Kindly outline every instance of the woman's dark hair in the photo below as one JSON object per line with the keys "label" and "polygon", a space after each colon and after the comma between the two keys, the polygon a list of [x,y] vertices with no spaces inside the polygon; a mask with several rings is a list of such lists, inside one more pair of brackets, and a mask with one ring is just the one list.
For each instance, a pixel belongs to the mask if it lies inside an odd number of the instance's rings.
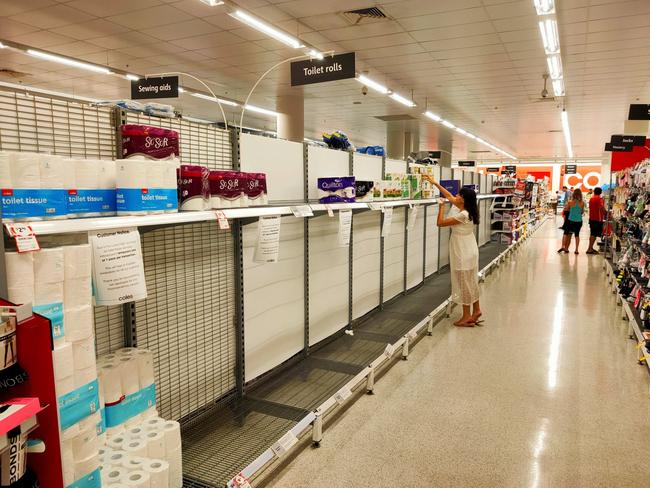
{"label": "woman's dark hair", "polygon": [[480,221],[477,199],[475,191],[469,188],[464,187],[460,189],[459,194],[464,200],[464,208],[468,213],[471,220],[475,225],[479,225]]}

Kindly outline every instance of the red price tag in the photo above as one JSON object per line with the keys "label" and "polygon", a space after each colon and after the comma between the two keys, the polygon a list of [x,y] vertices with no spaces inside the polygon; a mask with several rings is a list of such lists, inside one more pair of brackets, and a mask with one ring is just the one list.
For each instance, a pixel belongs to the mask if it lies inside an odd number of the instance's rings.
{"label": "red price tag", "polygon": [[234,477],[232,481],[235,488],[251,488],[250,480],[245,476],[241,473],[240,473]]}
{"label": "red price tag", "polygon": [[219,228],[222,230],[229,230],[230,226],[227,218],[224,212],[220,210],[215,211],[215,213],[218,222]]}
{"label": "red price tag", "polygon": [[37,240],[34,232],[31,226],[25,224],[11,223],[7,223],[6,226],[9,235],[15,239],[17,250],[20,253],[31,252],[40,250],[40,246]]}

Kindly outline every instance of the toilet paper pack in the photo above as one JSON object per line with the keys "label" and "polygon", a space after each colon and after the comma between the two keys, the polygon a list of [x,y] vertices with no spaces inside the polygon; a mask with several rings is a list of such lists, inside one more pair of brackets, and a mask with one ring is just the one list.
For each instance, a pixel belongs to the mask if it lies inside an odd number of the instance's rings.
{"label": "toilet paper pack", "polygon": [[327,204],[331,203],[348,202],[355,202],[355,177],[351,176],[346,176],[344,177],[332,177],[318,178],[318,188],[319,202]]}
{"label": "toilet paper pack", "polygon": [[115,161],[89,160],[71,160],[74,171],[74,185],[68,189],[68,212],[71,217],[85,217],[114,215],[116,212]]}
{"label": "toilet paper pack", "polygon": [[179,156],[179,142],[178,133],[173,130],[143,125],[128,124],[121,126],[122,146],[122,157],[127,158],[135,155],[140,156],[144,156],[153,159],[162,159]]}
{"label": "toilet paper pack", "polygon": [[212,208],[235,208],[248,206],[247,189],[248,180],[247,174],[233,171],[210,171],[209,176],[210,198]]}
{"label": "toilet paper pack", "polygon": [[210,171],[205,167],[197,165],[181,165],[178,171],[178,206],[181,211],[201,211],[209,208],[210,202],[210,184],[209,179]]}
{"label": "toilet paper pack", "polygon": [[245,195],[247,196],[249,205],[268,205],[268,195],[266,178],[266,174],[262,173],[247,173],[246,183],[247,182]]}

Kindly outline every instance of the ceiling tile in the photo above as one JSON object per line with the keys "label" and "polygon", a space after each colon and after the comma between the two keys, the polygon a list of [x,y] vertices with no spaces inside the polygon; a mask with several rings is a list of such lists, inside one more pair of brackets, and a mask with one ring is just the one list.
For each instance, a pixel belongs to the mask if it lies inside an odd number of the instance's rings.
{"label": "ceiling tile", "polygon": [[7,17],[25,12],[57,5],[56,0],[2,0],[2,9],[0,12],[0,17]]}
{"label": "ceiling tile", "polygon": [[[109,17],[106,19],[118,24],[126,26],[136,30],[141,30],[158,26],[163,26],[193,19],[191,15],[167,5],[162,5],[149,8],[145,8],[127,13]],[[174,27],[170,27],[172,30]]]}
{"label": "ceiling tile", "polygon": [[186,49],[193,50],[214,48],[231,44],[241,43],[245,40],[242,38],[229,32],[217,32],[219,33],[206,34],[183,39],[172,41],[175,44]]}
{"label": "ceiling tile", "polygon": [[168,41],[217,32],[221,29],[200,19],[193,19],[187,21],[175,23],[173,28],[167,29],[156,28],[144,30],[142,31],[143,33],[159,39]]}
{"label": "ceiling tile", "polygon": [[25,12],[10,17],[10,19],[19,22],[37,27],[41,29],[49,29],[75,23],[87,22],[94,18],[93,16],[79,11],[64,5],[56,5],[37,10]]}
{"label": "ceiling tile", "polygon": [[9,40],[19,43],[25,44],[29,46],[44,49],[48,49],[63,44],[73,42],[75,39],[48,31],[42,30],[33,32],[26,34],[10,37]]}
{"label": "ceiling tile", "polygon": [[82,40],[86,40],[106,36],[119,34],[128,31],[128,28],[102,19],[95,19],[90,21],[81,23],[76,23],[51,29],[52,32],[68,36],[75,39]]}
{"label": "ceiling tile", "polygon": [[481,0],[437,0],[433,1],[427,0],[411,0],[409,1],[397,1],[384,4],[384,10],[391,16],[397,19],[401,19],[409,17],[416,17],[418,16],[467,9],[474,7],[482,7]]}
{"label": "ceiling tile", "polygon": [[493,33],[496,32],[493,26],[492,22],[487,21],[485,22],[479,22],[470,24],[458,25],[447,27],[427,29],[417,30],[410,32],[413,37],[416,41],[435,41],[446,40],[465,37],[469,34],[474,36]]}
{"label": "ceiling tile", "polygon": [[142,33],[134,31],[128,31],[118,35],[112,35],[90,39],[91,40],[87,41],[107,49],[125,49],[131,46],[135,46],[160,42],[158,39]]}
{"label": "ceiling tile", "polygon": [[11,20],[11,19],[4,17],[0,17],[0,37],[7,39],[24,34],[40,30],[36,27],[32,26]]}
{"label": "ceiling tile", "polygon": [[75,0],[66,4],[72,8],[99,17],[106,17],[124,14],[128,12],[136,11],[142,9],[162,5],[162,1],[156,0]]}
{"label": "ceiling tile", "polygon": [[411,17],[400,20],[400,24],[407,30],[411,30],[428,29],[475,23],[490,20],[484,8],[471,8],[463,10],[431,15],[424,15],[416,17]]}

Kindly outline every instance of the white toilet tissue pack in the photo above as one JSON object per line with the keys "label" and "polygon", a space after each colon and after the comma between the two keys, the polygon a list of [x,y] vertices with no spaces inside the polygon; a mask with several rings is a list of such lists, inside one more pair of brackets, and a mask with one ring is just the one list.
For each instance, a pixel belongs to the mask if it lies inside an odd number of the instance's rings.
{"label": "white toilet tissue pack", "polygon": [[134,157],[129,159],[119,160],[116,165],[116,187],[117,211],[118,215],[142,215],[169,212],[176,212],[178,208],[177,183],[175,178],[171,180],[171,175],[176,173],[176,168],[180,165],[177,159],[162,160],[150,160],[143,157]]}
{"label": "white toilet tissue pack", "polygon": [[105,216],[116,215],[115,161],[83,159],[69,160],[73,176],[69,182],[68,193],[68,213],[71,218]]}
{"label": "white toilet tissue pack", "polygon": [[67,218],[67,194],[64,183],[67,167],[63,158],[44,154],[21,152],[0,152],[0,179],[2,198],[2,210],[3,220],[10,221],[53,219]]}
{"label": "white toilet tissue pack", "polygon": [[153,354],[148,350],[133,348],[124,348],[113,354],[102,356],[98,359],[98,375],[101,394],[105,403],[105,410],[106,426],[111,432],[117,429],[125,430],[142,422],[145,417],[155,414],[155,392]]}

